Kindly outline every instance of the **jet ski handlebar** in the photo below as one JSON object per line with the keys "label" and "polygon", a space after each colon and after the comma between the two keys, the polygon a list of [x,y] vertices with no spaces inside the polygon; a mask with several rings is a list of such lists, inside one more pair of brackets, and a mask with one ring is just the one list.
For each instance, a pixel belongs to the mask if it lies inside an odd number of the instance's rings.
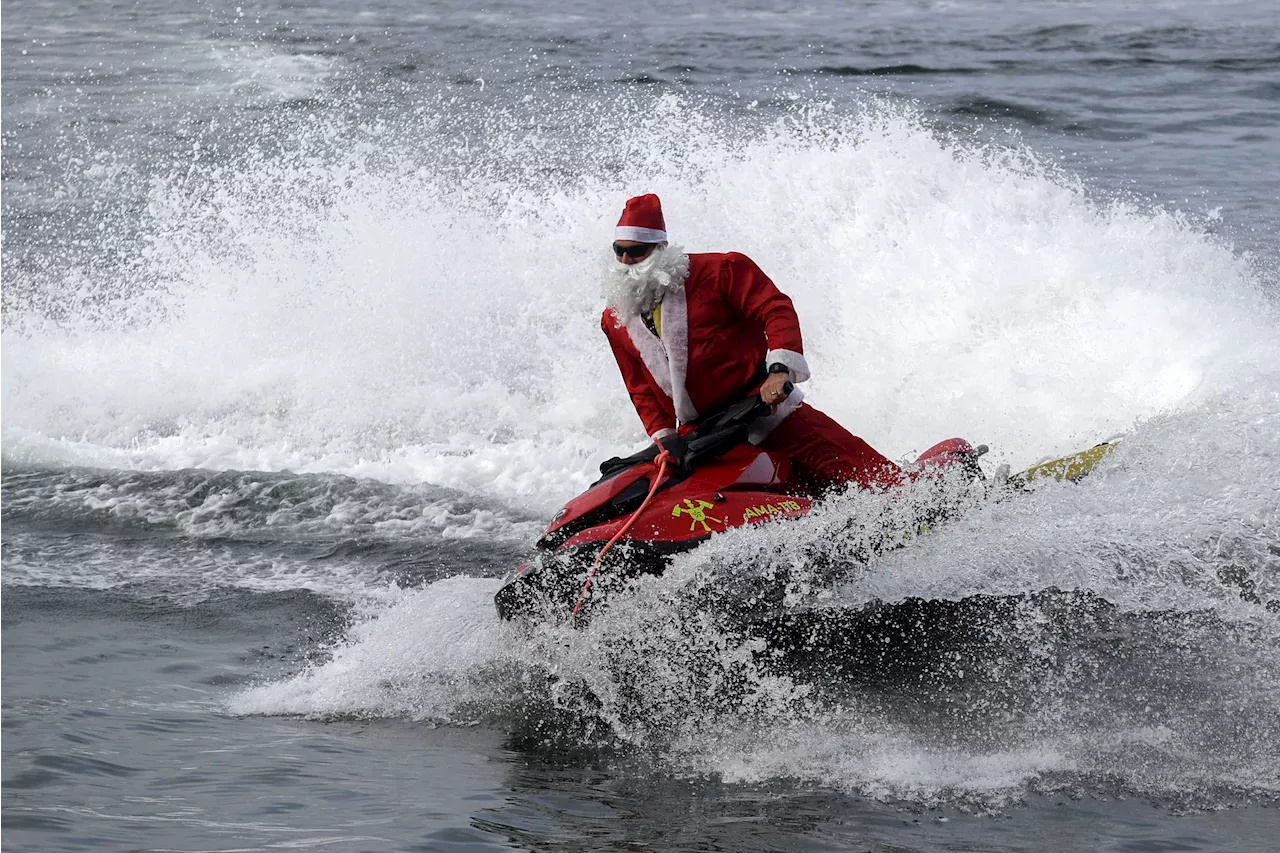
{"label": "jet ski handlebar", "polygon": [[[732,447],[747,441],[749,428],[752,422],[773,412],[773,407],[763,401],[758,394],[752,394],[703,419],[687,436],[673,435],[659,440],[643,450],[628,457],[615,457],[601,463],[601,481],[634,466],[655,460],[659,454],[659,444],[674,457],[676,467],[689,472],[699,463],[716,458]],[[794,385],[789,381],[782,386],[787,397],[792,392]]]}

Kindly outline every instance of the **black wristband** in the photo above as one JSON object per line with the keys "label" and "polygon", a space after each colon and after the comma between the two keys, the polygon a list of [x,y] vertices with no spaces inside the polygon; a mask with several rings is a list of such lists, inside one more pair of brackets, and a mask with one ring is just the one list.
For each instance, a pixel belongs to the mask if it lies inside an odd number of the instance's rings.
{"label": "black wristband", "polygon": [[776,362],[768,365],[767,372],[770,374],[775,374],[782,373],[789,374],[792,372],[789,367],[781,363]]}

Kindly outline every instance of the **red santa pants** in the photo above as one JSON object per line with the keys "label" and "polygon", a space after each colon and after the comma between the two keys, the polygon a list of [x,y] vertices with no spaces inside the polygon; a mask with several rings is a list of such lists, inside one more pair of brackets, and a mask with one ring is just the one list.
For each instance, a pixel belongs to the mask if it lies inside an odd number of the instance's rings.
{"label": "red santa pants", "polygon": [[853,483],[864,489],[889,487],[902,483],[906,477],[900,467],[878,452],[862,439],[853,435],[821,411],[803,403],[771,432],[759,446],[770,453],[789,458],[792,466],[792,477],[802,485],[818,494]]}

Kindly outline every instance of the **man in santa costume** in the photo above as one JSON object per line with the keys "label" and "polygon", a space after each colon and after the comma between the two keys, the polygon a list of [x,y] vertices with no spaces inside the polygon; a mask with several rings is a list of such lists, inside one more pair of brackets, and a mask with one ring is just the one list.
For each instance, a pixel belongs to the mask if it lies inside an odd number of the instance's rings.
{"label": "man in santa costume", "polygon": [[883,488],[903,482],[905,476],[899,467],[817,409],[804,403],[800,389],[785,390],[786,383],[802,383],[809,378],[798,318],[791,301],[750,258],[737,252],[688,254],[669,244],[659,197],[649,194],[630,198],[615,229],[613,248],[615,260],[606,274],[604,293],[607,303],[601,322],[637,412],[652,440],[677,451],[680,430],[755,392],[774,410],[753,423],[748,440],[770,453],[790,458],[794,477],[817,493],[854,483],[863,488]]}

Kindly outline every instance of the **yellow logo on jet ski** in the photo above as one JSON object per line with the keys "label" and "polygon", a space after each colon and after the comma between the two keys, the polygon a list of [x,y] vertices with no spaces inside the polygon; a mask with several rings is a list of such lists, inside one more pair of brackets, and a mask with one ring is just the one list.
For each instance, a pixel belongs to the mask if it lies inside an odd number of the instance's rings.
{"label": "yellow logo on jet ski", "polygon": [[779,513],[800,511],[804,508],[797,502],[792,500],[784,500],[774,503],[747,507],[744,513],[744,520],[748,521],[758,518],[766,518]]}
{"label": "yellow logo on jet ski", "polygon": [[707,521],[713,521],[723,525],[724,522],[720,519],[712,517],[706,515],[706,510],[713,507],[713,503],[702,500],[695,501],[686,497],[683,502],[684,506],[676,505],[672,507],[672,516],[677,517],[683,514],[688,515],[691,519],[690,531],[694,530],[697,524],[702,524],[704,532],[712,532]]}

